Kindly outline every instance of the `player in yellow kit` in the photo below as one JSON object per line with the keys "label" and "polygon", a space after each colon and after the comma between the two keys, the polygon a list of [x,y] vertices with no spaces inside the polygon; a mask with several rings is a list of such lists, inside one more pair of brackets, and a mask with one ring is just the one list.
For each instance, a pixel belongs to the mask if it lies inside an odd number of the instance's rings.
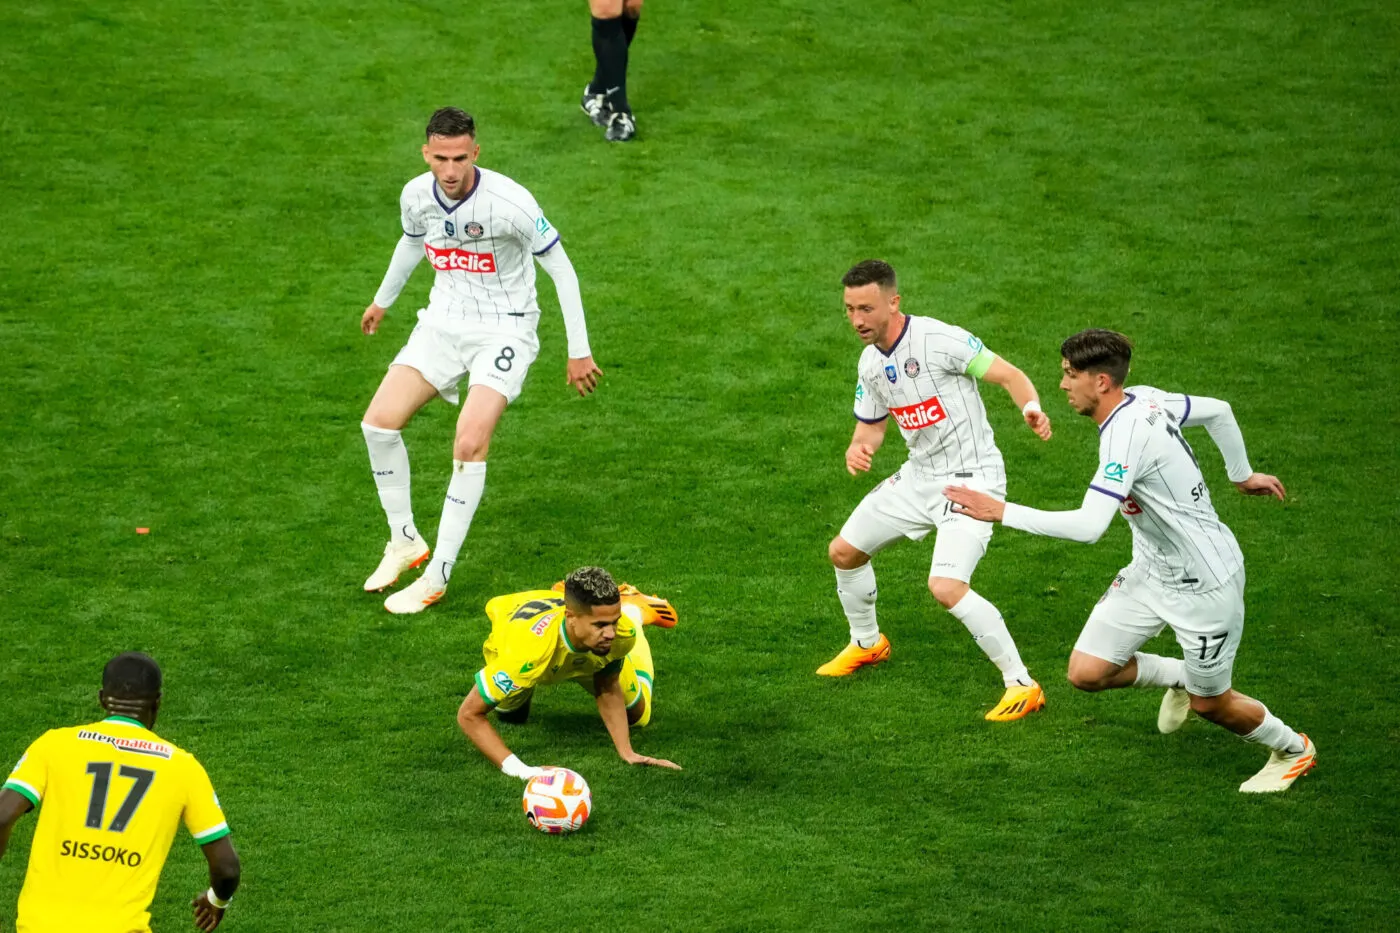
{"label": "player in yellow kit", "polygon": [[240,862],[228,836],[230,831],[207,774],[195,758],[152,732],[160,702],[162,674],[155,661],[142,653],[119,654],[105,666],[99,702],[110,716],[92,724],[50,730],[32,743],[0,790],[0,857],[4,853],[13,824],[30,809],[41,808],[19,904],[16,933],[149,933],[149,906],[180,820],[202,848],[209,865],[210,889],[193,900],[195,926],[204,931],[217,929],[240,878]]}
{"label": "player in yellow kit", "polygon": [[485,663],[458,712],[458,724],[481,752],[505,773],[526,780],[546,770],[527,766],[508,749],[486,717],[493,708],[504,722],[525,722],[536,686],[574,681],[594,695],[602,719],[623,761],[679,769],[673,762],[640,755],[630,745],[630,725],[646,725],[651,719],[654,670],[650,649],[643,631],[645,625],[675,626],[676,613],[667,600],[644,595],[624,584],[620,588],[603,568],[587,567],[575,571],[553,590],[536,590],[494,598],[485,609],[493,627],[482,649]]}

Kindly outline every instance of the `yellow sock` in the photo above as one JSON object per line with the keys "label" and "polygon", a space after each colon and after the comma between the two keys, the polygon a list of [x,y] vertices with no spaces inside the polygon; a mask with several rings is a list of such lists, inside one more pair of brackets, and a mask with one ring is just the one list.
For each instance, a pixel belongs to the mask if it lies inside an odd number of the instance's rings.
{"label": "yellow sock", "polygon": [[645,635],[645,629],[639,625],[636,630],[637,636],[636,643],[627,657],[635,669],[638,686],[646,707],[636,726],[646,726],[651,720],[653,709],[653,695],[654,663],[650,647]]}

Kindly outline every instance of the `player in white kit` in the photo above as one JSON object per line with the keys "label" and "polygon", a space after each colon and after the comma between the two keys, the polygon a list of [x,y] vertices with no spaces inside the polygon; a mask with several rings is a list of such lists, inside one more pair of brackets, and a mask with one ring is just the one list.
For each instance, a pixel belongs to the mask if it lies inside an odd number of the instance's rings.
{"label": "player in white kit", "polygon": [[392,533],[381,562],[364,584],[365,591],[383,591],[404,572],[429,560],[429,547],[413,523],[408,456],[400,432],[413,415],[437,395],[455,405],[461,380],[470,375],[453,445],[453,468],[440,521],[436,554],[419,580],[387,598],[385,608],[394,613],[417,613],[442,598],[484,488],[488,445],[504,409],[520,394],[527,371],[539,352],[534,264],[537,260],[554,281],[565,323],[568,345],[567,380],[582,396],[592,392],[601,373],[591,356],[577,277],[554,227],[547,221],[530,192],[509,178],[476,165],[479,149],[473,117],[456,108],[443,108],[431,115],[422,152],[430,170],[405,184],[401,197],[402,235],[379,291],[362,316],[362,332],[371,336],[425,254],[437,273],[430,298],[405,346],[396,356],[366,412],[362,425],[377,488]]}
{"label": "player in white kit", "polygon": [[[1182,726],[1191,711],[1273,751],[1265,768],[1239,788],[1245,792],[1283,791],[1315,764],[1316,749],[1307,736],[1296,733],[1256,701],[1232,689],[1231,672],[1243,627],[1245,577],[1242,554],[1231,531],[1218,519],[1196,459],[1180,428],[1189,425],[1204,425],[1224,456],[1228,476],[1244,494],[1285,497],[1278,478],[1251,470],[1243,439],[1228,403],[1212,398],[1168,394],[1147,386],[1123,388],[1131,357],[1131,343],[1117,332],[1093,328],[1070,337],[1062,344],[1062,382],[1072,408],[1095,419],[1100,431],[1100,463],[1079,510],[1047,512],[997,500],[978,491],[950,486],[944,493],[964,515],[1034,533],[1093,544],[1120,511],[1132,530],[1133,555],[1093,610],[1070,657],[1068,678],[1086,692],[1133,686],[1168,688],[1159,713],[1158,730],[1169,734]],[[1139,649],[1166,626],[1173,628],[1185,660],[1142,653]]]}
{"label": "player in white kit", "polygon": [[865,497],[830,544],[829,555],[835,568],[838,595],[850,626],[851,642],[817,674],[840,677],[889,658],[890,642],[878,629],[875,609],[877,589],[870,556],[901,537],[920,540],[936,529],[928,586],[934,598],[964,624],[984,652],[1001,670],[1005,691],[1001,701],[984,717],[991,721],[1017,720],[1045,706],[1042,689],[1030,676],[997,607],[970,588],[969,581],[991,538],[991,527],[951,512],[941,490],[954,480],[1004,495],[1006,473],[977,388],[978,379],[1002,386],[1022,412],[1025,422],[1044,440],[1052,435],[1031,380],[963,329],[931,318],[903,314],[894,269],[881,260],[867,260],[856,265],[843,276],[845,312],[866,347],[860,357],[854,409],[857,425],[845,459],[850,474],[868,471],[892,415],[908,447],[909,457],[899,470]]}

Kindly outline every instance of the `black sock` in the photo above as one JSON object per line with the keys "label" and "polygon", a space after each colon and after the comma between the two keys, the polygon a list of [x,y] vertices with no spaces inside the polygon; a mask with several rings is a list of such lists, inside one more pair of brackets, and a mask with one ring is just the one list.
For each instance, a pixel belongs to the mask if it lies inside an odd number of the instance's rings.
{"label": "black sock", "polygon": [[623,30],[629,49],[637,30],[639,22],[639,16],[631,16],[624,13],[622,20]]}
{"label": "black sock", "polygon": [[596,62],[595,76],[590,84],[590,92],[608,94],[610,104],[614,110],[630,111],[626,96],[627,42],[623,22],[624,18],[601,19],[594,17],[592,21],[592,39]]}

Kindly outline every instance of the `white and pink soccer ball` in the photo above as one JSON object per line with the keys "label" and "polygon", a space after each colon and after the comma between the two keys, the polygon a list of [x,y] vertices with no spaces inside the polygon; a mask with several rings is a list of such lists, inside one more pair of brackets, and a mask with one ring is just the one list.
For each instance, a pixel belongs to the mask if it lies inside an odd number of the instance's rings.
{"label": "white and pink soccer ball", "polygon": [[581,828],[589,818],[592,804],[589,786],[582,776],[576,772],[565,768],[549,768],[542,774],[531,779],[526,783],[523,796],[523,810],[530,824],[542,832],[553,834],[573,832]]}

